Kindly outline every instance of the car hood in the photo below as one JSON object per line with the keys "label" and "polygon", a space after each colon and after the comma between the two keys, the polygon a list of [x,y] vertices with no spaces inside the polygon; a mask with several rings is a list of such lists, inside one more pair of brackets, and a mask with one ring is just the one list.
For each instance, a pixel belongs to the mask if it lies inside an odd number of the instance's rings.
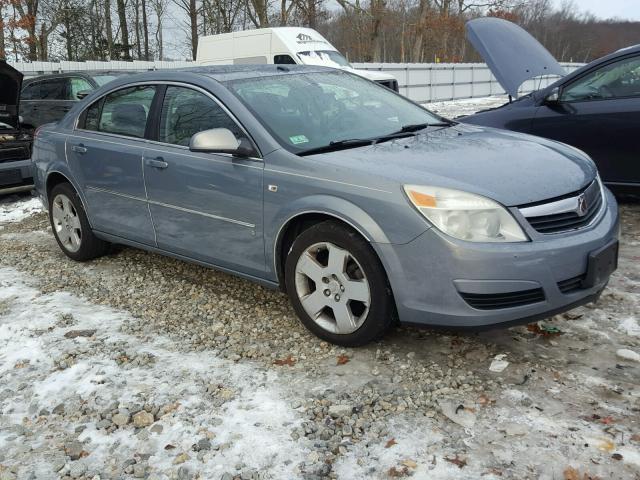
{"label": "car hood", "polygon": [[313,156],[326,164],[332,164],[330,169],[355,178],[371,175],[402,184],[417,184],[458,189],[488,197],[506,206],[517,206],[554,198],[579,190],[595,178],[597,171],[592,161],[579,151],[561,143],[528,135],[484,127],[459,124],[453,127],[438,128],[419,135],[374,145]]}
{"label": "car hood", "polygon": [[532,36],[518,25],[502,19],[489,17],[473,19],[466,24],[467,38],[483,58],[498,81],[508,94],[513,97],[517,97],[519,87],[527,80],[544,75],[566,75],[566,71],[546,49]]}
{"label": "car hood", "polygon": [[18,118],[19,98],[22,84],[23,74],[8,64],[4,60],[0,60],[0,78],[2,81],[2,89],[0,89],[0,126],[3,124],[17,130],[19,126]]}

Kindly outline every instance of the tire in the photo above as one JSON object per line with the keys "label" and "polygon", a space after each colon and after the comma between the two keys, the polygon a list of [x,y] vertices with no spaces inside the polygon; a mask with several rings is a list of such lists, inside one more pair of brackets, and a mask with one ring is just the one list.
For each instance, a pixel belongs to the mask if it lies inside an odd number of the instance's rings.
{"label": "tire", "polygon": [[107,253],[110,244],[94,236],[80,198],[70,183],[61,183],[54,186],[49,195],[49,218],[53,233],[59,246],[65,255],[74,260],[82,262],[94,259]]}
{"label": "tire", "polygon": [[298,316],[307,329],[321,339],[340,346],[351,347],[364,345],[384,335],[394,322],[394,303],[385,272],[377,256],[369,244],[356,232],[335,221],[325,221],[303,231],[294,241],[285,261],[285,283],[287,293]]}

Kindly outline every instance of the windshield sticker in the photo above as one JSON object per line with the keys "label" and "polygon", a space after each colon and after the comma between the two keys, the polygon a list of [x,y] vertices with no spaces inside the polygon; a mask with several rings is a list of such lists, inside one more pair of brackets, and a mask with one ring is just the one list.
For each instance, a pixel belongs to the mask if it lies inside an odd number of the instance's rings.
{"label": "windshield sticker", "polygon": [[294,135],[296,136],[291,136],[289,137],[290,141],[292,144],[296,145],[309,142],[308,138],[304,135]]}

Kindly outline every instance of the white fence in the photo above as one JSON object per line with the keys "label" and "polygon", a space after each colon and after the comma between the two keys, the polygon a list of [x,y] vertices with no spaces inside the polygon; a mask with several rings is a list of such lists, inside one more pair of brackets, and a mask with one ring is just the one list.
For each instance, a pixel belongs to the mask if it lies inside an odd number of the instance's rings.
{"label": "white fence", "polygon": [[[486,64],[478,63],[437,64],[363,63],[355,63],[354,67],[360,69],[380,71],[393,75],[399,82],[400,93],[415,101],[422,103],[437,101],[491,96],[505,93],[488,68]],[[135,61],[131,62],[117,61],[104,62],[96,61],[87,62],[18,62],[11,64],[26,75],[30,76],[47,73],[57,73],[73,71],[138,70],[147,70],[194,67],[195,63],[187,61]],[[558,77],[544,77],[526,82],[521,87],[522,94],[546,86]],[[583,65],[575,63],[563,63],[569,73]]]}
{"label": "white fence", "polygon": [[[391,74],[398,80],[400,93],[417,102],[421,103],[448,100],[483,97],[494,95],[506,94],[485,63],[454,63],[408,64],[383,63],[379,64],[365,63],[355,63],[354,67],[360,69],[380,71]],[[539,78],[525,82],[520,89],[522,94],[544,87],[557,80],[557,76]],[[562,63],[567,72],[571,72],[584,65],[575,63]]]}

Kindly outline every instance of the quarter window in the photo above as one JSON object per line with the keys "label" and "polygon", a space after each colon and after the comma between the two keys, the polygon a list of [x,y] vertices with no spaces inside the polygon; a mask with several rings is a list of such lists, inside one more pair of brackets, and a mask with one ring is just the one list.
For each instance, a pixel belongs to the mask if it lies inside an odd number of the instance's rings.
{"label": "quarter window", "polygon": [[94,119],[97,113],[94,109],[101,103],[103,103],[97,126],[98,131],[140,138],[144,137],[148,116],[156,90],[156,86],[145,85],[121,89],[106,96],[103,101],[94,103],[87,112],[85,128],[90,129],[95,123]]}
{"label": "quarter window", "polygon": [[187,88],[170,86],[167,87],[160,118],[159,141],[177,145],[188,146],[192,136],[201,131],[217,128],[228,128],[238,139],[244,136],[240,128],[214,100],[200,92]]}
{"label": "quarter window", "polygon": [[613,62],[585,75],[564,89],[561,96],[561,101],[570,102],[623,98],[640,96],[640,57],[636,56]]}

